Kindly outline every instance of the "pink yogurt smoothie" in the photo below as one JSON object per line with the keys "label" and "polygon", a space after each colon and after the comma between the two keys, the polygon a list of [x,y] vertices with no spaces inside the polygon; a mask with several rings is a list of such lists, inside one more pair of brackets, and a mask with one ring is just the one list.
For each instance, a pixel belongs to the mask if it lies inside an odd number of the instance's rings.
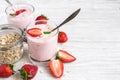
{"label": "pink yogurt smoothie", "polygon": [[[24,5],[17,5],[10,7],[6,8],[7,18],[9,24],[12,24],[18,26],[23,29],[31,22],[32,22],[34,17],[33,18],[34,7],[30,5],[26,5],[22,4]],[[25,9],[26,11],[23,12],[18,15],[14,16],[9,15],[12,14],[13,14],[17,11],[21,9]]]}
{"label": "pink yogurt smoothie", "polygon": [[[29,53],[32,58],[38,61],[45,61],[50,59],[54,57],[57,51],[57,44],[58,30],[55,31],[49,34],[47,34],[41,33],[43,34],[39,37],[33,37],[28,34],[27,35],[27,40],[29,48],[28,51],[29,49]],[[36,28],[38,28],[42,29],[42,32],[51,30],[51,27],[48,25],[40,24],[42,25],[32,25],[34,26],[27,28],[29,29],[33,27]]]}

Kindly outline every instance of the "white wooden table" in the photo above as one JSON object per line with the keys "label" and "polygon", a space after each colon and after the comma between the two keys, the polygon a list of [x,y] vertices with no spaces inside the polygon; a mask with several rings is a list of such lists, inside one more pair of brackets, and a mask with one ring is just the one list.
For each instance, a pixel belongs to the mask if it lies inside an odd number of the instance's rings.
{"label": "white wooden table", "polygon": [[[63,77],[60,79],[53,78],[49,71],[49,68],[46,66],[40,66],[38,72],[36,76],[33,80],[120,80],[120,0],[9,0],[15,3],[29,3],[35,6],[35,16],[39,15],[40,14],[44,14],[48,16],[50,20],[51,20],[58,24],[74,11],[79,8],[81,8],[81,11],[79,15],[73,20],[62,27],[61,26],[60,30],[64,31],[68,34],[69,40],[68,42],[63,44],[60,48],[67,50],[69,52],[77,58],[75,62],[67,64],[65,64],[65,71]],[[0,24],[2,24],[7,23],[4,10],[8,5],[4,0],[0,0]],[[29,63],[29,61],[27,57],[26,56],[26,52],[25,52],[24,56],[19,62],[15,64],[16,70],[20,67],[25,63]],[[21,80],[13,76],[11,78],[7,79],[0,79],[1,80]]]}

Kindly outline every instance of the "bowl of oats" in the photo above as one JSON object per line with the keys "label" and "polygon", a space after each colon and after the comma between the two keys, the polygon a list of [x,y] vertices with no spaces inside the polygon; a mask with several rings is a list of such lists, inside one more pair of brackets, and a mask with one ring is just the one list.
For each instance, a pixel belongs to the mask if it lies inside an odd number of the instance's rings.
{"label": "bowl of oats", "polygon": [[22,29],[14,25],[8,24],[2,24],[4,25],[0,25],[0,64],[4,63],[11,64],[12,64],[18,61],[22,58],[23,52],[23,35],[24,33]]}

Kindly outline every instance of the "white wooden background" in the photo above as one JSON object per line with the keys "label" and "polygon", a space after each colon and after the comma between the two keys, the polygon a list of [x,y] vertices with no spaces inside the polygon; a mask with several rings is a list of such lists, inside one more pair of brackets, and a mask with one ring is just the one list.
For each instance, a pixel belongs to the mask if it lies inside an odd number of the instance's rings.
{"label": "white wooden background", "polygon": [[[60,79],[53,78],[49,71],[47,66],[41,66],[39,67],[39,71],[35,78],[32,80],[120,80],[120,0],[9,0],[11,1],[15,4],[16,3],[29,3],[35,6],[35,17],[40,14],[44,14],[49,17],[49,19],[53,21],[58,24],[63,21],[66,17],[74,11],[79,8],[81,8],[81,11],[79,15],[73,20],[60,28],[60,30],[64,31],[68,34],[69,40],[68,42],[63,44],[60,48],[67,50],[69,52],[77,58],[75,62],[67,64],[65,64],[65,71],[63,77]],[[8,5],[4,0],[0,0],[0,24],[2,24],[6,23],[5,9]],[[16,68],[16,69],[23,65],[25,63],[29,62],[25,55],[24,58],[19,62],[15,64]],[[1,80],[18,80],[13,76],[12,78],[6,79],[0,79]]]}

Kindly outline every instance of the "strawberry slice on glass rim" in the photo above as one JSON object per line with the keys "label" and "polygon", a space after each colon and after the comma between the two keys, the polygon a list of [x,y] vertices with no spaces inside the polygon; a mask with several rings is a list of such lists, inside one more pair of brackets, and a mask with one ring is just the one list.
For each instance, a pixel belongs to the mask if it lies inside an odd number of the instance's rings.
{"label": "strawberry slice on glass rim", "polygon": [[15,15],[18,15],[26,11],[26,9],[19,9],[21,10],[17,10],[15,13]]}
{"label": "strawberry slice on glass rim", "polygon": [[10,16],[17,16],[22,13],[26,11],[26,9],[21,9],[16,11],[14,12],[16,13],[10,13]]}
{"label": "strawberry slice on glass rim", "polygon": [[39,28],[31,28],[27,30],[27,32],[30,36],[34,37],[38,37],[42,35],[41,29]]}

